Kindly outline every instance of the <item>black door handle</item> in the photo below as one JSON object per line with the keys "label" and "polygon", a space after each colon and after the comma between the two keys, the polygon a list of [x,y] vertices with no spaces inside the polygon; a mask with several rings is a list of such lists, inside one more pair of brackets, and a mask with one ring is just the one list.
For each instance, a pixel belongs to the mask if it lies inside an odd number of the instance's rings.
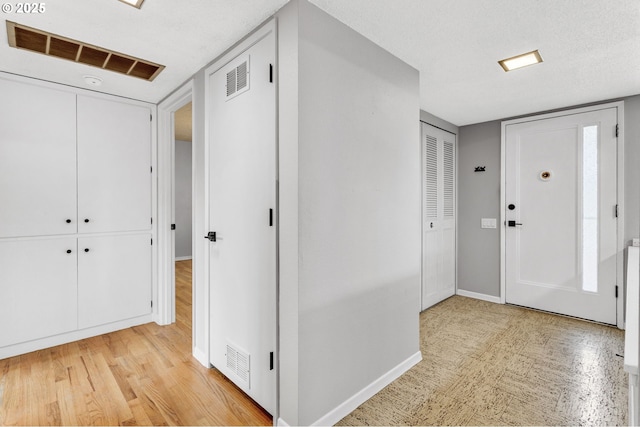
{"label": "black door handle", "polygon": [[508,222],[508,226],[511,227],[519,226],[524,225],[521,223],[516,223],[516,221],[514,220],[509,220]]}
{"label": "black door handle", "polygon": [[88,252],[91,250],[89,248],[85,248],[84,251],[84,252]]}
{"label": "black door handle", "polygon": [[210,231],[204,238],[208,239],[212,242],[216,242],[217,240],[216,236],[216,232],[214,232]]}

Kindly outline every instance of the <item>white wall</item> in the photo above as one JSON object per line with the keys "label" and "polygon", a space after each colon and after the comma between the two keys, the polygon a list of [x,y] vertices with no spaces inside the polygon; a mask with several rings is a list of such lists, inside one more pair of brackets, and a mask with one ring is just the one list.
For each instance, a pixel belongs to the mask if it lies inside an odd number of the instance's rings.
{"label": "white wall", "polygon": [[192,143],[188,141],[175,140],[175,222],[176,226],[175,241],[175,258],[188,258],[192,256]]}
{"label": "white wall", "polygon": [[[279,17],[280,29],[280,260],[281,394],[281,416],[287,423],[306,425],[317,422],[335,422],[333,411],[354,395],[361,392],[382,376],[419,353],[418,319],[420,290],[420,173],[418,72],[306,1],[289,4]],[[296,333],[284,320],[296,316],[297,305],[297,395],[290,395],[295,374],[284,361],[296,362],[292,340],[284,331]],[[287,23],[287,19],[294,19],[296,3],[299,25]],[[289,408],[289,401],[298,401],[297,408]],[[297,114],[297,131],[292,127]]]}

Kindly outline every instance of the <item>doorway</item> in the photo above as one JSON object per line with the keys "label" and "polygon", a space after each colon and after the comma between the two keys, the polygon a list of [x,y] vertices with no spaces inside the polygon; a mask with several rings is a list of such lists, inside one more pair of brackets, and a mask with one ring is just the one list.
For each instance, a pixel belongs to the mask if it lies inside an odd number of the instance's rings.
{"label": "doorway", "polygon": [[609,105],[511,121],[503,123],[503,252],[504,302],[615,325],[618,321],[618,282],[622,277],[619,271],[619,232],[622,227],[618,197],[619,172],[618,163],[619,143],[617,135],[619,111],[617,106]]}

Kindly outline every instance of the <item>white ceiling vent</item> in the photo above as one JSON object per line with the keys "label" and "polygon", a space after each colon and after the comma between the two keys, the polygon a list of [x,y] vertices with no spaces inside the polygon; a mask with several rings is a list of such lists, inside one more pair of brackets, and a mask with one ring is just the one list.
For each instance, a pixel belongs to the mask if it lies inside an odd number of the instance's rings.
{"label": "white ceiling vent", "polygon": [[226,351],[227,369],[233,374],[243,383],[248,387],[250,387],[250,355],[227,342]]}
{"label": "white ceiling vent", "polygon": [[250,73],[249,68],[249,56],[247,56],[245,60],[227,72],[226,77],[226,99],[229,100],[249,90],[250,85],[249,84]]}

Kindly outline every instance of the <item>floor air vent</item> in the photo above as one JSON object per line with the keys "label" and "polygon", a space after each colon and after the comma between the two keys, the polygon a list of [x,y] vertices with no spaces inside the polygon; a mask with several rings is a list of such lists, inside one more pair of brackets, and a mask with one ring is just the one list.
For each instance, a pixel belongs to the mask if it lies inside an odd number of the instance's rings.
{"label": "floor air vent", "polygon": [[226,73],[226,94],[227,100],[246,92],[249,88],[249,56],[241,63]]}
{"label": "floor air vent", "polygon": [[227,368],[236,375],[238,379],[245,383],[248,387],[250,384],[250,355],[234,346],[228,343],[227,342],[226,351]]}
{"label": "floor air vent", "polygon": [[151,81],[166,67],[161,65],[106,49],[37,29],[29,27],[10,21],[6,21],[9,45],[12,47],[80,63]]}

